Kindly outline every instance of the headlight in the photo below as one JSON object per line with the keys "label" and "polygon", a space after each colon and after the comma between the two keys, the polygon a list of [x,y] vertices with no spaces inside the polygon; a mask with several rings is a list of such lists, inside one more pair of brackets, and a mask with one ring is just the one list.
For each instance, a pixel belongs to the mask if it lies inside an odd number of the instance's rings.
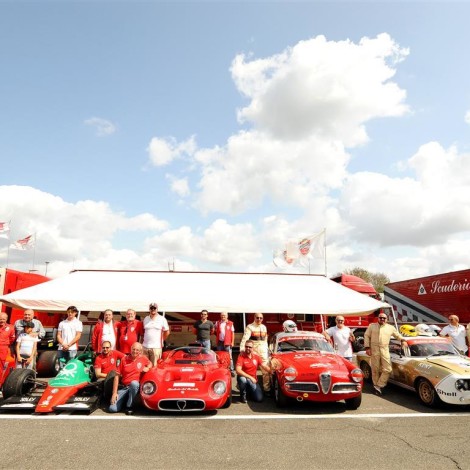
{"label": "headlight", "polygon": [[362,369],[356,368],[350,372],[351,378],[354,382],[359,383],[363,378],[363,374],[361,370]]}
{"label": "headlight", "polygon": [[216,381],[213,385],[213,390],[216,395],[221,396],[226,392],[226,386],[225,382],[221,381]]}
{"label": "headlight", "polygon": [[144,382],[141,388],[142,393],[146,395],[150,395],[154,394],[157,390],[157,387],[155,383],[150,381],[146,381],[148,382]]}
{"label": "headlight", "polygon": [[293,367],[287,367],[284,372],[284,376],[287,381],[292,381],[296,379],[297,375],[297,370]]}
{"label": "headlight", "polygon": [[457,379],[455,383],[455,387],[458,391],[462,392],[470,390],[470,381],[465,379]]}

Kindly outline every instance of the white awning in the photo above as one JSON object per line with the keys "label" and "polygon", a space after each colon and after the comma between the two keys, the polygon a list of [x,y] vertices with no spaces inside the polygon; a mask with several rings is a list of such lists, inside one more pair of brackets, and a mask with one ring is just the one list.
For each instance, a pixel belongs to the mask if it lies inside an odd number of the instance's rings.
{"label": "white awning", "polygon": [[275,313],[342,315],[364,315],[389,305],[338,284],[323,276],[315,275],[258,273],[181,272],[107,271],[76,270],[65,276],[28,288],[16,291],[0,298],[7,305],[49,312],[64,312],[69,305],[74,305],[81,311],[102,311],[108,308],[122,312],[131,307],[139,312],[146,312],[151,301],[158,303],[159,311],[170,312],[196,312],[206,308],[209,312],[248,313],[252,312]]}

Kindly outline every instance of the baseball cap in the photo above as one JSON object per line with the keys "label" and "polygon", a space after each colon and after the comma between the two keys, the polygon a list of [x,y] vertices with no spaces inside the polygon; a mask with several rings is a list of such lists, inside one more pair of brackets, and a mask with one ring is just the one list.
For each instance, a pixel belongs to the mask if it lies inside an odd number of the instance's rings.
{"label": "baseball cap", "polygon": [[158,306],[157,303],[150,303],[149,308],[149,309],[153,309],[154,308],[158,310]]}

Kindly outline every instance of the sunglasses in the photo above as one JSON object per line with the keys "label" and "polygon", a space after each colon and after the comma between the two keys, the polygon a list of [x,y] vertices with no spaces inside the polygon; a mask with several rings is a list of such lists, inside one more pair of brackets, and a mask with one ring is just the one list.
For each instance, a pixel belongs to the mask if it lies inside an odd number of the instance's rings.
{"label": "sunglasses", "polygon": [[263,320],[263,317],[255,317],[255,319]]}
{"label": "sunglasses", "polygon": [[110,347],[102,347],[103,350],[108,349],[110,349]]}
{"label": "sunglasses", "polygon": [[379,320],[385,320],[388,318],[384,317],[378,317]]}
{"label": "sunglasses", "polygon": [[250,346],[245,346],[245,349],[251,349],[254,347]]}
{"label": "sunglasses", "polygon": [[344,323],[344,320],[338,320],[335,322],[340,323]]}

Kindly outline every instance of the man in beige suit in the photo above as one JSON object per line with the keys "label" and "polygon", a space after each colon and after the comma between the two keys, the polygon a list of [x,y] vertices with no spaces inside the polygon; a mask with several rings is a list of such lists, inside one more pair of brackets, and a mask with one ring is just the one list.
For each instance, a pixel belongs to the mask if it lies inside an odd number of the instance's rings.
{"label": "man in beige suit", "polygon": [[367,355],[371,356],[371,361],[372,379],[375,391],[382,396],[382,390],[387,384],[392,369],[389,351],[389,345],[391,338],[400,339],[404,345],[408,345],[404,339],[392,325],[387,324],[387,317],[384,313],[380,313],[378,317],[378,323],[373,323],[369,325],[365,333],[364,342]]}

